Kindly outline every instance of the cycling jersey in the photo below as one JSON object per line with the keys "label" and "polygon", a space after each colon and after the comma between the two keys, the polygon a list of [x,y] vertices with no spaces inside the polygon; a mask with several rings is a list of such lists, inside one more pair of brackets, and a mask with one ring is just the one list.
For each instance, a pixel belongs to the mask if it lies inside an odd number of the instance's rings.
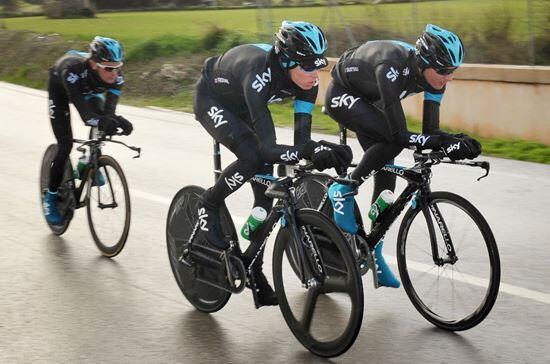
{"label": "cycling jersey", "polygon": [[[318,85],[309,90],[303,90],[291,81],[288,72],[280,62],[271,45],[261,44],[236,46],[220,56],[207,59],[202,70],[202,76],[197,85],[197,94],[208,96],[208,98],[195,97],[195,113],[198,120],[209,130],[217,131],[225,129],[232,129],[231,133],[236,134],[235,129],[243,127],[238,125],[227,125],[224,129],[214,130],[227,123],[231,124],[226,114],[230,112],[236,119],[240,119],[260,141],[260,150],[265,161],[271,163],[296,163],[299,159],[300,145],[310,138],[311,116],[318,90]],[[268,107],[268,103],[279,102],[294,96],[295,146],[276,144],[275,130],[272,117]],[[235,120],[232,124],[240,124]],[[245,135],[236,135],[241,138]]]}
{"label": "cycling jersey", "polygon": [[[74,104],[86,125],[93,126],[97,126],[100,116],[114,114],[121,92],[122,85],[124,84],[124,78],[120,72],[114,84],[108,84],[104,83],[96,72],[92,70],[86,56],[89,54],[72,51],[59,59],[50,70],[50,83],[52,91],[58,93],[64,93],[68,100]],[[88,102],[95,98],[99,98],[102,102],[103,110],[98,110],[93,106],[95,102]]]}
{"label": "cycling jersey", "polygon": [[406,128],[406,120],[400,100],[417,93],[424,92],[423,132],[429,134],[439,134],[439,108],[445,89],[437,90],[430,86],[422,76],[414,52],[414,45],[399,41],[381,40],[367,42],[355,48],[351,48],[342,55],[332,72],[332,76],[335,82],[355,94],[378,107],[384,114],[391,133],[393,135]]}

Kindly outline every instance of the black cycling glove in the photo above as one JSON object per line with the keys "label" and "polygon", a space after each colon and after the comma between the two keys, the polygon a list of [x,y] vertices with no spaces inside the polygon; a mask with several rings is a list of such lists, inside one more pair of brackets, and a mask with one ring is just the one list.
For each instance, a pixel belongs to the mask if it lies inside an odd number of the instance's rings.
{"label": "black cycling glove", "polygon": [[117,119],[119,124],[118,127],[122,129],[122,135],[127,135],[131,134],[133,130],[133,126],[131,122],[130,122],[125,118],[121,116],[116,116]]}
{"label": "black cycling glove", "polygon": [[103,132],[107,135],[112,135],[116,133],[119,125],[119,123],[116,117],[109,115],[105,115],[100,118],[100,119],[98,123],[98,129]]}

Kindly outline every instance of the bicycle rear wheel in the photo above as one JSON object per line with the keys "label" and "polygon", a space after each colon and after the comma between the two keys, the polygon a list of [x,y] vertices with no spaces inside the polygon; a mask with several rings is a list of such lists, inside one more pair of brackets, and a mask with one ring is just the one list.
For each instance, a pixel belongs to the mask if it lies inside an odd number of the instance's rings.
{"label": "bicycle rear wheel", "polygon": [[[417,310],[431,323],[446,330],[457,331],[469,329],[479,324],[490,312],[497,298],[500,280],[500,263],[498,249],[490,227],[482,215],[473,205],[463,198],[450,192],[432,192],[427,199],[428,204],[422,208],[410,208],[405,214],[398,233],[397,257],[400,275],[407,295]],[[448,235],[451,239],[456,259],[449,255],[442,234]],[[433,251],[432,242],[439,253],[439,257],[448,260],[436,262]]]}
{"label": "bicycle rear wheel", "polygon": [[101,155],[98,160],[98,173],[91,169],[87,180],[89,191],[87,202],[87,213],[90,230],[95,243],[98,248],[104,256],[113,257],[119,254],[125,246],[130,228],[131,211],[129,191],[127,182],[121,167],[113,157],[106,155]]}
{"label": "bicycle rear wheel", "polygon": [[[231,297],[231,293],[196,280],[196,270],[201,269],[201,275],[211,276],[213,280],[220,278],[220,271],[212,268],[184,263],[181,259],[183,252],[189,245],[189,240],[198,220],[196,205],[204,189],[197,186],[187,186],[180,189],[173,199],[169,209],[166,228],[166,235],[168,255],[173,274],[180,289],[188,301],[200,311],[208,313],[212,313],[222,309]],[[224,239],[237,241],[237,235],[231,218],[225,206],[219,211]],[[195,237],[192,244],[206,244]]]}
{"label": "bicycle rear wheel", "polygon": [[[58,208],[63,220],[60,225],[54,225],[47,223],[52,232],[56,235],[62,235],[67,229],[74,215],[74,211],[76,207],[76,203],[74,195],[74,182],[71,164],[68,158],[64,168],[64,169],[62,182],[58,188]],[[50,144],[46,150],[43,156],[40,173],[40,189],[41,207],[44,202],[45,193],[47,192],[50,179],[50,170],[54,159],[57,154],[58,148],[58,144]]]}
{"label": "bicycle rear wheel", "polygon": [[[346,351],[353,345],[361,327],[364,303],[362,281],[352,252],[345,238],[333,222],[317,211],[310,209],[296,210],[297,227],[301,241],[294,241],[289,226],[280,229],[276,239],[273,255],[273,279],[281,311],[290,329],[301,344],[314,354],[325,357],[332,357],[340,355]],[[301,249],[308,255],[304,262],[315,272],[325,271],[326,280],[305,289],[293,269],[299,269],[298,275],[301,276],[301,264],[295,268],[285,252],[289,248],[294,251]],[[310,245],[311,249],[303,248],[303,244]]]}

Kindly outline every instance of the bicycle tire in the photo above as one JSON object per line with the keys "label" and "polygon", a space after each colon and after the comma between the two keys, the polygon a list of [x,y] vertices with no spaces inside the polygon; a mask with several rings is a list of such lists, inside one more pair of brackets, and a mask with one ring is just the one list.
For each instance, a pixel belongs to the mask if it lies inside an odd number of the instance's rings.
{"label": "bicycle tire", "polygon": [[[397,256],[400,275],[406,292],[413,305],[423,317],[436,326],[446,330],[455,331],[467,330],[481,323],[490,312],[497,299],[500,281],[500,262],[498,250],[494,236],[487,222],[480,212],[469,202],[462,197],[453,193],[440,191],[431,193],[427,198],[428,206],[435,204],[440,212],[441,218],[430,230],[426,213],[434,217],[432,210],[426,207],[422,208],[409,208],[405,214],[398,233]],[[452,239],[458,260],[453,264],[449,264],[442,268],[438,266],[437,273],[432,266],[429,274],[424,273],[425,278],[415,272],[429,269],[429,264],[423,265],[415,261],[408,261],[407,254],[423,255],[413,250],[415,243],[426,239],[413,236],[419,227],[423,227],[422,221],[426,222],[429,239],[433,239],[439,230],[438,226],[443,220]],[[428,297],[424,297],[421,282],[438,273],[437,294],[446,289],[444,285],[446,281],[452,280],[452,294],[457,297],[453,302],[445,304],[431,301]],[[479,288],[486,289],[485,293],[479,291],[479,296],[483,298],[479,304],[474,303],[474,308],[472,312],[468,309],[464,317],[456,312],[455,304],[460,296],[455,291],[462,287],[475,287],[469,290],[469,297],[473,297]],[[478,239],[466,239],[466,236],[479,233],[485,244],[479,244],[483,253],[486,249],[489,268],[485,267],[484,255],[479,252],[471,254],[473,258],[469,261],[463,258],[476,247],[471,244]],[[466,274],[462,270],[470,265],[479,275],[483,271],[487,271],[488,279],[479,280],[477,276]],[[480,230],[472,233],[466,230],[460,225],[464,218],[464,226],[475,227]],[[447,299],[452,295],[446,291],[442,300]],[[433,265],[437,266],[433,261],[431,250],[424,253],[431,255]],[[416,221],[417,223],[410,236],[411,228]],[[409,241],[412,246],[408,251],[407,247]],[[418,269],[408,268],[414,264]],[[451,207],[458,208],[455,213]],[[451,221],[456,227],[449,224]],[[455,281],[455,271],[457,276]]]}
{"label": "bicycle tire", "polygon": [[[63,217],[63,222],[59,225],[53,225],[46,221],[53,234],[60,236],[67,230],[74,215],[74,211],[76,207],[76,203],[74,195],[74,183],[71,163],[68,158],[64,168],[62,181],[58,189],[58,208],[60,213]],[[48,188],[49,184],[51,164],[57,154],[58,148],[57,144],[50,144],[44,153],[41,164],[40,177],[40,192],[41,209],[44,202],[44,198]]]}
{"label": "bicycle tire", "polygon": [[[179,260],[198,219],[196,207],[199,198],[205,190],[201,187],[191,185],[184,187],[177,192],[172,201],[168,213],[166,229],[167,250],[171,268],[179,288],[188,301],[198,310],[207,313],[213,313],[223,308],[231,297],[231,293],[195,280],[194,272],[195,266],[189,266]],[[231,218],[225,206],[220,209],[220,217],[223,235],[227,239],[237,240],[237,234]],[[208,273],[216,276],[219,272],[210,270]],[[209,269],[204,266],[199,269]]]}
{"label": "bicycle tire", "polygon": [[[319,212],[312,209],[301,209],[296,211],[296,220],[299,231],[311,231],[316,251],[321,260],[329,278],[323,283],[306,291],[306,301],[310,303],[304,310],[301,321],[297,318],[290,302],[294,302],[296,297],[303,297],[304,290],[301,285],[301,281],[293,274],[284,275],[290,268],[283,267],[283,258],[286,254],[287,247],[291,239],[289,227],[280,229],[276,238],[273,255],[273,278],[280,309],[290,329],[299,342],[311,352],[321,357],[332,357],[340,355],[347,351],[354,343],[360,330],[363,316],[364,301],[361,277],[352,252],[343,234],[332,221]],[[330,337],[325,339],[320,337],[324,334],[310,331],[319,327],[321,332],[325,329],[323,321],[313,317],[315,311],[319,312],[327,302],[348,302],[346,296],[348,296],[350,305],[349,315],[343,314],[347,319],[341,333],[336,332],[337,325],[329,322],[328,332]],[[316,242],[322,238],[329,240],[335,246],[330,251],[321,247]],[[329,287],[336,287],[339,283],[341,291],[332,291]],[[293,289],[287,283],[296,283],[297,288]],[[344,293],[343,297],[337,293],[334,297],[330,294],[335,292]],[[339,253],[338,258],[334,259],[334,251]],[[338,314],[342,306],[337,306]],[[320,315],[327,317],[337,317],[330,315]],[[289,296],[297,292],[296,296]],[[306,236],[303,232],[302,239]]]}
{"label": "bicycle tire", "polygon": [[[108,155],[101,155],[98,160],[98,171],[104,175],[104,184],[101,186],[99,181],[92,181],[95,178],[99,179],[99,174],[91,169],[88,174],[87,180],[89,192],[86,201],[87,214],[90,231],[97,247],[104,256],[111,258],[119,254],[125,246],[128,237],[131,219],[131,204],[130,200],[129,189],[126,178],[120,165],[114,158]],[[121,220],[123,224],[121,229],[117,221],[115,222],[112,214],[103,222],[99,224],[94,222],[94,216],[99,220],[99,212],[120,211],[121,206],[125,209]],[[119,204],[121,195],[121,191],[124,198],[123,204]],[[99,205],[100,203],[104,205],[117,205],[113,207],[103,207]],[[108,236],[111,232],[115,232],[112,237]],[[94,208],[97,205],[98,209],[96,213]],[[95,202],[93,196],[97,196]]]}

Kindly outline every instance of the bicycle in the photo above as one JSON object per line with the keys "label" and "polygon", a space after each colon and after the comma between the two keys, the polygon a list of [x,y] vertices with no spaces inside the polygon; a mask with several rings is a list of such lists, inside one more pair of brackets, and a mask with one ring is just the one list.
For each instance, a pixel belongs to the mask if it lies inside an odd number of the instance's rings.
{"label": "bicycle", "polygon": [[[130,224],[130,199],[127,181],[120,165],[112,156],[102,154],[101,148],[106,142],[120,144],[138,153],[134,158],[140,158],[141,148],[130,146],[120,141],[113,140],[111,136],[107,136],[95,127],[90,130],[90,140],[73,139],[73,143],[82,144],[76,149],[85,155],[88,149],[90,158],[78,177],[80,181],[77,187],[75,180],[76,176],[69,157],[66,162],[62,182],[58,189],[58,207],[63,219],[62,223],[58,225],[53,225],[47,222],[49,227],[54,234],[60,236],[66,231],[74,215],[75,209],[86,207],[89,227],[95,244],[104,256],[113,257],[120,253],[124,246],[128,236]],[[40,175],[40,192],[42,204],[49,184],[50,170],[51,165],[57,153],[58,144],[52,144],[47,147],[42,159]],[[120,218],[116,218],[120,212]]]}
{"label": "bicycle", "polygon": [[[281,226],[275,240],[272,262],[274,285],[280,309],[287,324],[298,341],[312,353],[325,357],[337,356],[348,350],[355,341],[361,326],[363,311],[363,292],[361,278],[352,253],[342,233],[331,220],[319,212],[312,209],[297,209],[293,185],[295,180],[291,177],[275,178],[271,176],[255,175],[253,183],[268,185],[265,195],[278,200],[262,225],[252,234],[250,249],[254,258],[249,262],[244,261],[235,227],[225,204],[220,211],[221,225],[224,238],[231,243],[227,251],[219,250],[200,238],[199,230],[200,220],[197,213],[196,204],[204,189],[193,185],[183,187],[173,198],[167,218],[166,233],[168,254],[172,270],[178,285],[186,299],[198,310],[207,313],[212,313],[224,308],[232,294],[243,292],[245,285],[252,289],[255,306],[259,308],[253,272],[256,259],[265,248],[269,237],[279,222]],[[332,309],[337,310],[343,319],[337,329],[332,325],[326,325],[322,313]],[[219,144],[215,142],[214,160],[216,180],[221,172],[221,161]],[[295,275],[289,265],[290,258],[296,262]],[[349,312],[343,313],[342,301],[346,302]],[[291,251],[292,258],[287,257],[286,251]]]}
{"label": "bicycle", "polygon": [[[371,231],[367,233],[357,204],[355,204],[356,219],[359,227],[357,235],[345,234],[363,274],[371,270],[374,277],[374,287],[378,288],[376,269],[371,252],[374,247],[385,235],[391,225],[409,204],[400,226],[397,239],[397,260],[400,276],[407,295],[419,313],[435,326],[452,331],[467,330],[481,323],[490,312],[497,298],[500,282],[500,260],[496,241],[488,223],[475,206],[457,194],[441,191],[432,192],[430,186],[433,166],[443,163],[483,168],[486,174],[477,180],[489,175],[490,163],[485,161],[447,161],[442,151],[424,154],[416,152],[414,156],[415,164],[410,168],[394,165],[386,165],[382,169],[406,180],[408,184],[392,205],[384,211],[373,225]],[[313,208],[332,218],[333,212],[327,191],[333,179],[327,175],[309,173],[298,169],[296,188],[299,207]],[[346,140],[345,129],[341,128],[340,140],[343,145]],[[458,304],[464,304],[463,308],[457,309]],[[482,242],[477,246],[473,246],[473,242]],[[436,281],[428,281],[433,275]],[[468,296],[461,296],[465,290]],[[464,299],[472,299],[468,304]]]}

